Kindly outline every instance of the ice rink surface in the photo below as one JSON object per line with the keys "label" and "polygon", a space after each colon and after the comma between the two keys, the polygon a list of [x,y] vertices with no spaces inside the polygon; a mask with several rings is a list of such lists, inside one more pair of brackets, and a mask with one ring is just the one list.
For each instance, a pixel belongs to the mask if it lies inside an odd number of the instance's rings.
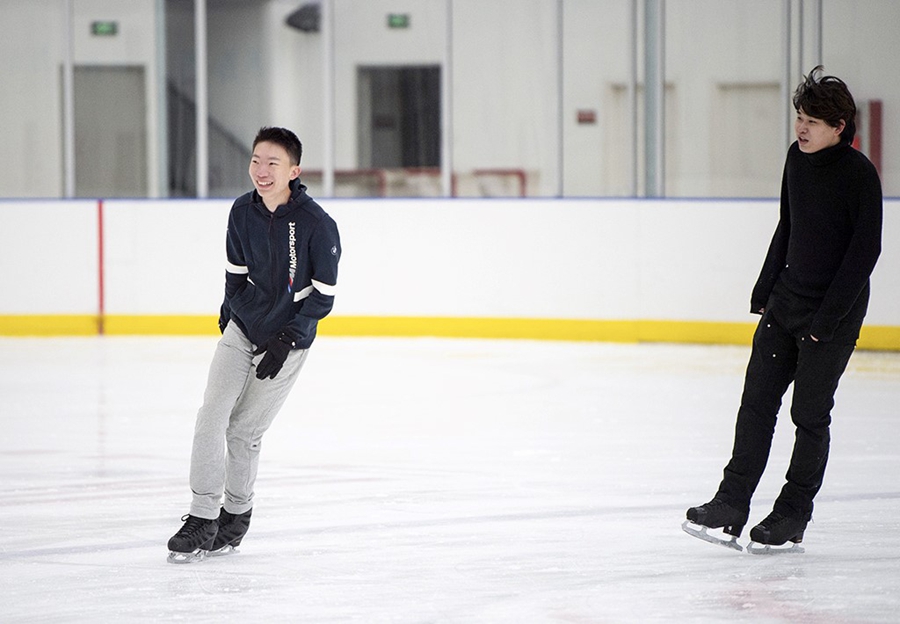
{"label": "ice rink surface", "polygon": [[[837,392],[829,469],[801,555],[753,556],[701,542],[680,531],[685,509],[711,498],[727,460],[749,347],[465,340],[319,338],[287,404],[264,439],[253,521],[239,553],[188,565],[168,564],[166,544],[189,505],[187,481],[191,436],[216,338],[120,338],[0,338],[0,621],[5,622],[215,622],[514,623],[721,622],[860,623],[900,621],[900,353],[857,352]],[[793,435],[787,401],[782,413],[768,470],[758,490],[747,530],[766,515],[782,483]]]}

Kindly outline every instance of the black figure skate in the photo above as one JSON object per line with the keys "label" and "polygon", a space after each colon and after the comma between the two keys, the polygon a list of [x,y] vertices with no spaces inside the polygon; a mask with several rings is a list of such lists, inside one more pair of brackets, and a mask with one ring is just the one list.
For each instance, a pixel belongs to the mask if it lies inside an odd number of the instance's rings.
{"label": "black figure skate", "polygon": [[[737,541],[747,521],[747,515],[737,510],[721,500],[715,498],[709,502],[698,507],[693,507],[687,510],[687,520],[682,524],[682,528],[686,533],[705,541],[740,551],[744,549]],[[720,529],[731,539],[726,539],[707,533],[708,529]]]}
{"label": "black figure skate", "polygon": [[218,520],[218,531],[209,554],[212,556],[219,556],[233,553],[240,544],[249,527],[252,509],[242,514],[235,515],[228,512],[222,507]]}
{"label": "black figure skate", "polygon": [[168,541],[169,555],[167,560],[171,563],[191,563],[203,560],[213,545],[217,532],[217,521],[187,515],[182,518],[185,522],[184,526]]}
{"label": "black figure skate", "polygon": [[[749,553],[756,554],[802,553],[806,551],[798,545],[802,542],[804,533],[808,523],[808,519],[787,516],[774,511],[757,525],[751,529],[750,536],[751,541],[747,548]],[[791,546],[782,548],[787,542],[791,542]]]}

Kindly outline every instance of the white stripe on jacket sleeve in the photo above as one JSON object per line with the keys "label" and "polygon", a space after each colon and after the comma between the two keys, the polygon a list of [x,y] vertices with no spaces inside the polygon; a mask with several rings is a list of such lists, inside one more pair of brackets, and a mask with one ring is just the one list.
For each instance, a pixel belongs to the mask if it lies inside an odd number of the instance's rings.
{"label": "white stripe on jacket sleeve", "polygon": [[310,295],[314,288],[310,285],[294,293],[294,297],[293,298],[294,302],[300,301],[306,298]]}
{"label": "white stripe on jacket sleeve", "polygon": [[312,284],[302,289],[294,294],[294,301],[297,302],[302,300],[308,297],[314,289],[325,295],[334,296],[336,292],[336,286],[331,286],[315,280],[312,280]]}
{"label": "white stripe on jacket sleeve", "polygon": [[332,285],[326,284],[320,281],[312,280],[312,285],[321,293],[325,295],[331,296],[335,296],[337,288],[337,285]]}

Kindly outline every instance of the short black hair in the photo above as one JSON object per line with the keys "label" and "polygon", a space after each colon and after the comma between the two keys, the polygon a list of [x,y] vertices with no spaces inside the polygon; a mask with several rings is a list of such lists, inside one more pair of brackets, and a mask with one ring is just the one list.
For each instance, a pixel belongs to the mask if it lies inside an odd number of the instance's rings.
{"label": "short black hair", "polygon": [[853,97],[844,81],[834,76],[817,76],[824,70],[823,66],[819,65],[814,68],[797,88],[793,97],[793,105],[798,112],[801,110],[808,115],[823,120],[832,127],[839,127],[842,120],[846,124],[841,134],[841,140],[851,142],[855,136],[856,128],[855,124],[857,109]]}
{"label": "short black hair", "polygon": [[261,142],[270,142],[278,145],[285,149],[289,156],[292,165],[299,165],[302,155],[302,146],[301,142],[294,132],[285,128],[263,126],[258,132],[252,144],[253,150]]}

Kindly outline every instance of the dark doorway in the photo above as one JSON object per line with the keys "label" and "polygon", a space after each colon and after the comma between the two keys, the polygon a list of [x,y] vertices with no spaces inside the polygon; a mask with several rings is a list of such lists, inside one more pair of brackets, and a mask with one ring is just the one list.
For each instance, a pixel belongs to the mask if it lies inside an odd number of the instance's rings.
{"label": "dark doorway", "polygon": [[358,73],[359,115],[359,168],[434,167],[440,167],[441,125],[440,96],[440,66],[359,67]]}

